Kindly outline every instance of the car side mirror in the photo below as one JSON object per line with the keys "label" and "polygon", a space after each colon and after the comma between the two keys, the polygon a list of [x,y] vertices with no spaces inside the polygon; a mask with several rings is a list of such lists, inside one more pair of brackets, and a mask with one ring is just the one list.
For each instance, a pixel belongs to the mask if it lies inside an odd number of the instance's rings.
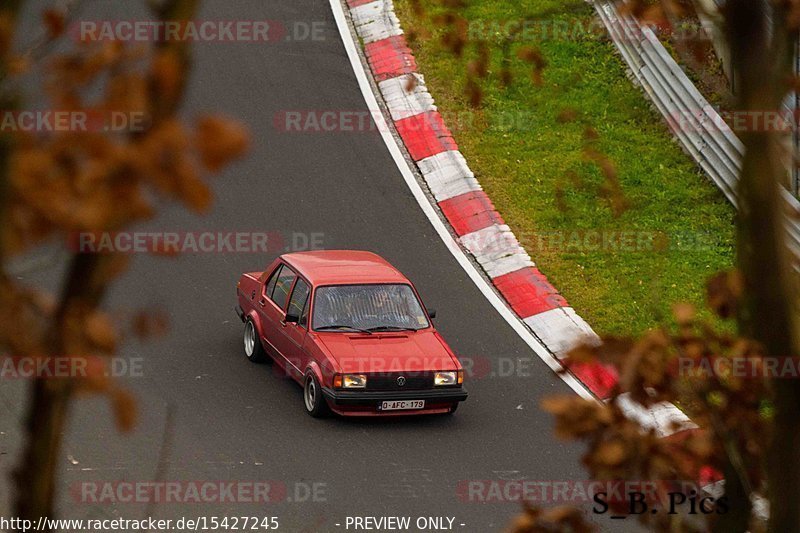
{"label": "car side mirror", "polygon": [[428,314],[431,319],[437,318],[436,317],[436,310],[434,309],[428,309]]}
{"label": "car side mirror", "polygon": [[287,313],[285,317],[285,318],[284,322],[289,323],[298,323],[299,321],[299,316],[295,314],[289,313]]}

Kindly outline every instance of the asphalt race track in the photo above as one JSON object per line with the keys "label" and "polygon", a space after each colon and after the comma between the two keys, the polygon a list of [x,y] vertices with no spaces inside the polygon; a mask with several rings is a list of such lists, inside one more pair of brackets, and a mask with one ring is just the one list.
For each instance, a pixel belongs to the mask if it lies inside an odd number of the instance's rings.
{"label": "asphalt race track", "polygon": [[[586,480],[579,462],[582,447],[554,439],[552,418],[537,408],[543,396],[573,392],[541,362],[488,303],[441,242],[415,202],[377,132],[287,133],[274,126],[274,115],[287,110],[364,111],[365,105],[341,42],[327,0],[205,1],[198,18],[217,20],[261,20],[298,21],[324,28],[321,39],[300,42],[248,43],[198,43],[194,47],[195,66],[185,107],[185,117],[216,110],[248,123],[254,141],[249,157],[215,180],[216,203],[209,217],[196,217],[173,205],[145,228],[157,231],[280,231],[288,246],[316,238],[326,248],[370,249],[384,256],[415,282],[428,306],[438,309],[437,327],[459,355],[515,363],[523,371],[474,379],[466,384],[471,396],[455,416],[380,420],[312,419],[303,412],[301,389],[266,365],[251,365],[242,354],[242,325],[233,311],[236,280],[242,271],[261,270],[274,256],[234,253],[189,254],[172,260],[140,255],[109,296],[108,307],[124,311],[152,305],[163,305],[173,319],[168,336],[145,344],[130,339],[119,354],[125,358],[141,358],[142,375],[125,378],[139,399],[141,418],[134,434],[118,435],[105,400],[84,398],[75,404],[61,464],[59,513],[67,518],[241,516],[278,516],[283,531],[344,531],[346,516],[455,516],[454,529],[469,532],[500,531],[521,508],[514,502],[484,503],[464,501],[456,491],[465,480]],[[269,481],[286,489],[286,497],[273,504],[116,504],[79,502],[71,490],[87,481],[145,481],[154,479]],[[24,382],[0,383],[0,469],[4,479],[0,496],[0,515],[11,515],[7,475],[18,455]],[[87,2],[80,19],[149,19],[139,2]],[[46,2],[31,2],[23,18],[32,28]],[[597,524],[610,531],[634,524],[600,517]],[[49,272],[41,278],[53,279],[59,272]]]}

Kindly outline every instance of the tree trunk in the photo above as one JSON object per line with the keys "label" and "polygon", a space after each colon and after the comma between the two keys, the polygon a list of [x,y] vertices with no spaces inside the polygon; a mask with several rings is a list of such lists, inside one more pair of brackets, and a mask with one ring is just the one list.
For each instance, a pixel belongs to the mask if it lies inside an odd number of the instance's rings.
{"label": "tree trunk", "polygon": [[[761,343],[767,356],[775,358],[798,355],[797,318],[793,315],[797,294],[784,228],[784,202],[779,193],[787,171],[782,164],[778,131],[747,131],[741,137],[745,150],[739,185],[739,193],[737,262],[744,279],[744,297],[739,313],[740,333]],[[767,13],[767,2],[758,0],[728,0],[725,10],[734,67],[739,74],[738,111],[761,113],[779,110],[791,73],[791,47],[787,46],[796,32],[787,30],[785,12]],[[800,505],[797,501],[800,485],[800,381],[788,379],[774,379],[773,384],[775,395],[774,429],[767,461],[768,492],[770,503],[770,531],[783,532],[800,531]]]}
{"label": "tree trunk", "polygon": [[[73,391],[72,377],[53,379],[37,378],[31,383],[32,393],[26,420],[27,445],[21,462],[14,474],[17,489],[16,500],[16,516],[36,523],[40,517],[54,517],[54,501],[57,463],[67,419],[69,402]],[[61,297],[59,307],[54,315],[48,336],[48,343],[51,348],[50,355],[54,357],[64,357],[64,324],[67,313],[76,306],[86,309],[94,309],[100,302],[105,290],[103,268],[112,258],[107,255],[78,254],[73,256]]]}

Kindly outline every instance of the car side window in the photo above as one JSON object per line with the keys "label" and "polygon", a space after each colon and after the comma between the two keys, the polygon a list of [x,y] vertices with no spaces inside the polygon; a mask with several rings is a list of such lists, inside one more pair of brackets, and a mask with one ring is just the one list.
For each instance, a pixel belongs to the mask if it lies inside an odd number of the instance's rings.
{"label": "car side window", "polygon": [[264,292],[264,296],[271,298],[275,286],[280,272],[284,268],[280,264],[275,270],[271,276],[269,280],[265,286]]}
{"label": "car side window", "polygon": [[271,297],[273,301],[279,308],[284,309],[287,301],[289,297],[289,293],[297,276],[291,269],[284,265],[277,277],[277,280],[273,291]]}
{"label": "car side window", "polygon": [[[302,279],[298,279],[291,297],[287,314],[291,314],[296,316],[302,318],[303,312],[307,302],[310,290],[308,284]],[[300,319],[299,325],[303,326],[305,325]]]}

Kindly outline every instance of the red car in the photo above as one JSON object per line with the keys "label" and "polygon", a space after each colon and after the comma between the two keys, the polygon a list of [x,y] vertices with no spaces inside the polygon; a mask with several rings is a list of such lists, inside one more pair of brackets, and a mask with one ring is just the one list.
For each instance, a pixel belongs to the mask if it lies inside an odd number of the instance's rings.
{"label": "red car", "polygon": [[304,388],[304,406],[309,415],[319,417],[331,412],[354,416],[453,413],[468,394],[462,387],[464,374],[461,364],[431,322],[435,312],[426,310],[411,282],[384,259],[370,252],[330,250],[285,254],[277,259],[263,272],[243,273],[237,285],[237,313],[244,323],[244,353],[252,363],[273,360]]}

